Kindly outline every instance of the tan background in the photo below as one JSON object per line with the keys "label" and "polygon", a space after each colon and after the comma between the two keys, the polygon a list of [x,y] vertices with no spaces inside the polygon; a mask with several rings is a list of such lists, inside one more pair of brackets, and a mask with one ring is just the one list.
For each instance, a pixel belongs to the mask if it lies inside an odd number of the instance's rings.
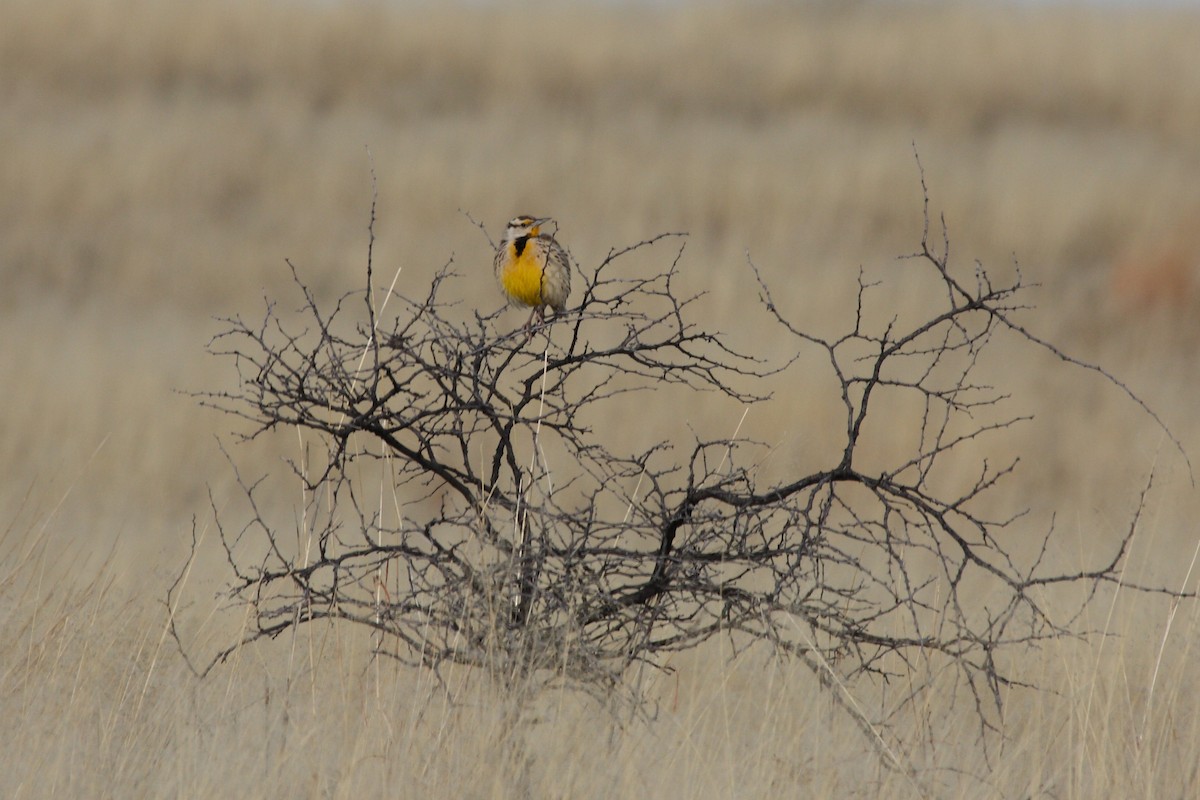
{"label": "tan background", "polygon": [[[193,682],[162,638],[165,590],[185,558],[193,529],[209,530],[209,502],[235,508],[236,491],[215,437],[229,442],[230,420],[200,409],[185,392],[230,386],[230,367],[204,354],[221,316],[259,313],[265,295],[294,305],[285,256],[324,299],[362,286],[373,169],[378,183],[376,273],[419,296],[436,269],[453,258],[464,305],[497,309],[488,244],[467,213],[496,235],[514,213],[551,213],[581,265],[662,230],[690,232],[681,274],[690,290],[708,290],[711,318],[738,341],[755,341],[744,264],[748,250],[793,318],[826,332],[846,321],[858,268],[902,270],[921,233],[920,151],[935,213],[945,213],[956,263],[1021,268],[1037,307],[1023,319],[1076,356],[1102,363],[1149,403],[1200,464],[1200,428],[1196,413],[1200,238],[1200,17],[1190,13],[853,4],[665,9],[528,4],[458,11],[353,4],[11,0],[0,28],[0,378],[5,391],[0,422],[0,619],[6,642],[0,680],[9,720],[2,794],[346,796],[359,792],[434,796],[770,796],[798,785],[824,796],[916,794],[907,780],[876,770],[860,738],[796,670],[751,657],[730,663],[716,648],[678,660],[676,677],[650,677],[664,702],[657,722],[622,726],[568,695],[517,715],[475,678],[450,676],[454,707],[428,677],[365,664],[357,634],[322,631],[287,652],[266,649],[204,684]],[[1088,622],[1127,635],[1087,646],[1057,645],[1030,659],[1030,679],[1059,693],[1015,700],[995,780],[1004,791],[1081,796],[1195,792],[1200,729],[1191,695],[1197,610],[1186,603],[1167,630],[1169,607],[1122,595]],[[992,373],[1036,419],[998,446],[1024,463],[995,499],[1009,509],[1031,506],[1030,538],[1056,518],[1062,553],[1081,564],[1129,526],[1147,475],[1157,472],[1130,563],[1139,580],[1181,586],[1196,544],[1197,493],[1169,440],[1121,391],[1026,348],[1002,346]],[[750,411],[744,431],[778,447],[772,469],[815,468],[824,416],[819,395],[796,373],[773,404]],[[969,709],[957,716],[912,721],[910,758],[921,767],[985,769],[952,743],[971,739]],[[632,444],[679,420],[725,436],[744,410],[716,401],[612,431]],[[272,472],[296,444],[285,436],[232,450],[246,473]],[[206,560],[185,612],[205,619],[222,574]],[[893,295],[899,312],[920,306],[900,279]],[[237,609],[217,614],[212,631],[236,629]]]}

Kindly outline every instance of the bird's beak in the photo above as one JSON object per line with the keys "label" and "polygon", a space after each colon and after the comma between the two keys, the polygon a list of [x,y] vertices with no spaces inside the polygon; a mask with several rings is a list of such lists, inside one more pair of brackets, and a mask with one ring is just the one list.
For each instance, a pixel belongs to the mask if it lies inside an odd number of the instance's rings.
{"label": "bird's beak", "polygon": [[539,227],[544,224],[551,222],[552,218],[548,217],[536,219],[533,223],[532,227]]}

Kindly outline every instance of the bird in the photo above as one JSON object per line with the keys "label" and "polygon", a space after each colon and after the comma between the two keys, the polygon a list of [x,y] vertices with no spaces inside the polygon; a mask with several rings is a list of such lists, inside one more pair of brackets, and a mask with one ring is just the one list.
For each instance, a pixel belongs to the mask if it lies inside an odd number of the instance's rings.
{"label": "bird", "polygon": [[533,311],[525,327],[527,338],[532,337],[534,318],[545,323],[545,307],[552,308],[558,315],[564,311],[570,291],[570,260],[565,250],[551,234],[541,232],[541,227],[552,221],[552,217],[539,217],[520,215],[510,221],[494,258],[494,271],[500,286],[512,304],[532,307]]}

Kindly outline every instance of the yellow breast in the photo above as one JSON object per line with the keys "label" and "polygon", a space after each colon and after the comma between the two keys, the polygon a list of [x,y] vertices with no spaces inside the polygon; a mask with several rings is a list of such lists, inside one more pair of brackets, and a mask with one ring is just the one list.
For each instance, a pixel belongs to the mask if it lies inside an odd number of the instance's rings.
{"label": "yellow breast", "polygon": [[518,256],[514,243],[508,243],[506,250],[507,260],[500,273],[500,281],[507,294],[514,300],[527,306],[539,306],[544,304],[542,296],[544,255],[539,247],[526,246]]}

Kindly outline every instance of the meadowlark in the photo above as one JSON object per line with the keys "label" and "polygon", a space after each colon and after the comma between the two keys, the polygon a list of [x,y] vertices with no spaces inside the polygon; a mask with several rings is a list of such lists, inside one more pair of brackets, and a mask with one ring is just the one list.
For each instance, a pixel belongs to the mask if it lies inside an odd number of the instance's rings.
{"label": "meadowlark", "polygon": [[551,234],[539,232],[541,227],[552,220],[548,217],[538,218],[522,214],[510,221],[494,259],[494,271],[502,289],[513,304],[527,306],[533,309],[525,328],[527,336],[531,336],[535,317],[541,323],[545,321],[545,308],[550,307],[557,313],[564,312],[570,289],[570,263],[566,252]]}

